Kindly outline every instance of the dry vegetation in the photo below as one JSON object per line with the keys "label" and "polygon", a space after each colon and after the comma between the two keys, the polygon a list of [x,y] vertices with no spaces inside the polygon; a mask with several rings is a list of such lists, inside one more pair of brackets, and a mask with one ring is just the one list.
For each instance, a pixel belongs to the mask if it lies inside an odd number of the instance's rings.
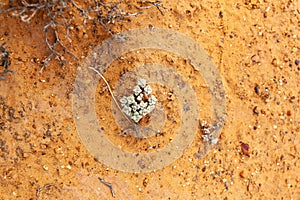
{"label": "dry vegetation", "polygon": [[[94,25],[100,25],[111,35],[116,34],[111,28],[114,24],[121,23],[127,18],[136,17],[141,14],[143,14],[142,10],[156,8],[163,14],[162,9],[166,9],[161,3],[161,1],[141,1],[137,2],[138,7],[135,5],[137,12],[132,13],[128,12],[124,9],[125,5],[131,7],[130,3],[122,1],[114,2],[106,2],[94,0],[86,4],[85,8],[81,7],[78,3],[72,0],[34,0],[30,1],[23,0],[19,1],[10,1],[7,3],[0,4],[0,14],[8,13],[12,16],[19,18],[25,23],[30,23],[34,17],[41,16],[40,18],[44,24],[45,40],[50,52],[48,56],[41,62],[43,70],[48,65],[50,61],[54,59],[58,61],[61,66],[64,66],[68,61],[64,55],[69,54],[73,59],[78,60],[77,56],[70,50],[69,51],[72,41],[72,37],[69,32],[73,28],[71,24],[75,17],[80,19],[84,26],[91,23]],[[8,53],[2,45],[1,48],[1,64],[5,69],[4,73],[1,77],[8,72],[8,68],[9,64],[8,59]]]}

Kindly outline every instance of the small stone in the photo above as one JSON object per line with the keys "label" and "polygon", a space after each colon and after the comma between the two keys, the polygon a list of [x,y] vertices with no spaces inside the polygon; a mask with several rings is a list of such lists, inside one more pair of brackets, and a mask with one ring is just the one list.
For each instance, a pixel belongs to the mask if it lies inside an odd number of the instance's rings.
{"label": "small stone", "polygon": [[147,178],[146,177],[143,181],[143,186],[146,187],[148,185],[149,179]]}
{"label": "small stone", "polygon": [[295,65],[299,65],[299,60],[295,60]]}
{"label": "small stone", "polygon": [[257,84],[254,89],[256,94],[259,94],[260,90],[259,86]]}
{"label": "small stone", "polygon": [[250,156],[249,149],[249,145],[245,143],[241,143],[241,149],[243,154],[247,156]]}
{"label": "small stone", "polygon": [[223,12],[221,10],[219,13],[219,18],[223,18]]}
{"label": "small stone", "polygon": [[149,26],[148,26],[151,31],[154,29],[154,26],[150,24]]}
{"label": "small stone", "polygon": [[245,178],[245,172],[243,171],[242,170],[239,174],[241,178]]}
{"label": "small stone", "polygon": [[255,106],[253,110],[253,113],[257,115],[259,114],[259,112],[257,108],[257,106]]}
{"label": "small stone", "polygon": [[280,66],[280,64],[277,58],[273,58],[272,63],[273,66],[278,67]]}
{"label": "small stone", "polygon": [[23,157],[25,158],[29,157],[29,154],[25,152],[24,151]]}
{"label": "small stone", "polygon": [[213,139],[209,142],[213,145],[217,144],[218,140],[218,138],[215,138]]}
{"label": "small stone", "polygon": [[256,63],[260,63],[260,57],[257,55],[253,55],[251,58],[252,62]]}

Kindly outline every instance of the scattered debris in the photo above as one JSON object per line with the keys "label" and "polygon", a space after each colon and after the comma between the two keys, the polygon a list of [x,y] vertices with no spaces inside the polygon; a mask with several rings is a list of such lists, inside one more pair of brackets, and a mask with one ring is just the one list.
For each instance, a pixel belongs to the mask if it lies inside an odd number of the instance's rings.
{"label": "scattered debris", "polygon": [[221,11],[219,11],[219,18],[223,18],[223,12]]}
{"label": "scattered debris", "polygon": [[239,175],[241,178],[245,178],[246,176],[244,171],[241,171],[239,174]]}
{"label": "scattered debris", "polygon": [[10,65],[9,52],[9,50],[8,52],[4,46],[6,44],[4,43],[0,45],[0,66],[4,68],[5,69],[1,72],[0,73],[0,80],[4,80],[4,76],[9,72],[13,73],[14,72],[8,69]]}
{"label": "scattered debris", "polygon": [[205,121],[202,121],[201,125],[201,129],[203,133],[203,136],[202,137],[205,142],[209,142],[212,146],[213,145],[217,144],[218,140],[219,139],[214,137],[214,133],[221,128],[221,125],[217,124],[209,124]]}
{"label": "scattered debris", "polygon": [[63,190],[55,184],[47,184],[42,187],[40,187],[38,186],[36,195],[38,199],[40,195],[40,193],[41,191],[47,189],[47,188],[52,186],[53,187],[54,187],[61,192]]}
{"label": "scattered debris", "polygon": [[[66,38],[70,45],[72,41],[70,33],[73,27],[72,27],[71,23],[74,17],[70,13],[78,14],[84,26],[88,20],[96,24],[98,23],[111,35],[116,33],[108,26],[114,24],[123,22],[127,18],[132,17],[136,17],[141,14],[143,14],[143,12],[130,13],[125,11],[121,6],[122,1],[116,2],[105,2],[96,0],[92,2],[88,9],[81,8],[74,0],[51,0],[29,1],[23,0],[21,1],[12,1],[5,7],[0,8],[0,14],[6,13],[10,13],[14,16],[19,18],[26,23],[30,23],[34,17],[40,13],[44,13],[47,18],[44,22],[45,41],[51,53],[41,62],[42,66],[41,71],[48,65],[50,61],[54,59],[58,60],[61,66],[64,66],[68,61],[62,54],[69,54],[76,60],[79,58],[69,50],[65,43]],[[150,6],[142,7],[137,7],[137,9],[149,9],[155,7],[163,14],[160,8],[166,9],[159,0],[154,2],[150,1],[145,1],[139,2],[141,5],[150,4]],[[72,9],[75,9],[75,12],[71,12]]]}
{"label": "scattered debris", "polygon": [[243,154],[247,156],[250,156],[250,152],[249,151],[250,149],[248,144],[242,142],[241,145],[241,149]]}
{"label": "scattered debris", "polygon": [[143,1],[143,0],[139,2],[141,5],[146,4],[148,4],[148,6],[141,6],[140,9],[149,9],[153,7],[156,7],[159,11],[161,14],[162,15],[164,16],[164,14],[160,8],[166,9],[168,9],[161,4],[162,2],[161,0],[151,1]]}
{"label": "scattered debris", "polygon": [[112,184],[107,182],[99,177],[98,176],[99,181],[108,187],[109,187],[113,198],[114,196],[115,198],[115,192],[112,186]]}
{"label": "scattered debris", "polygon": [[259,112],[257,106],[256,106],[253,108],[253,112],[255,115],[259,115]]}
{"label": "scattered debris", "polygon": [[[46,35],[45,37],[45,41],[51,53],[42,61],[42,70],[50,62],[52,58],[57,59],[60,63],[63,66],[67,60],[62,55],[59,51],[62,50],[62,51],[71,55],[76,59],[78,58],[70,51],[67,48],[63,43],[60,36],[59,32],[65,32],[65,37],[71,41],[69,33],[70,27],[70,21],[71,21],[68,17],[67,9],[70,7],[67,0],[57,1],[59,0],[42,0],[37,3],[31,3],[31,1],[21,0],[23,1],[11,3],[9,8],[0,9],[0,13],[11,12],[12,16],[19,17],[22,21],[26,23],[30,23],[33,18],[39,13],[43,12],[46,13],[47,19],[44,24],[44,31]],[[62,26],[65,30],[60,29]]]}
{"label": "scattered debris", "polygon": [[144,178],[143,182],[143,186],[146,187],[148,185],[149,179],[148,178]]}

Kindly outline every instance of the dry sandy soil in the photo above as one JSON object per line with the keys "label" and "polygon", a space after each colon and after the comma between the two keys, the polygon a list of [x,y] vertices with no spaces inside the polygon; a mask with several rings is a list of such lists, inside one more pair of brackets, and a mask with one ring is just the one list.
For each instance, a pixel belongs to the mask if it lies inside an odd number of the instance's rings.
{"label": "dry sandy soil", "polygon": [[[0,81],[0,199],[296,199],[300,199],[300,107],[300,6],[299,1],[288,0],[282,1],[261,0],[229,1],[183,1],[163,1],[162,5],[168,9],[160,8],[163,14],[156,7],[140,10],[138,2],[123,2],[120,6],[130,13],[144,11],[137,17],[128,17],[125,21],[108,26],[115,32],[123,32],[130,29],[159,27],[179,32],[191,38],[205,49],[214,62],[222,78],[226,94],[226,119],[219,141],[207,155],[199,159],[195,156],[202,143],[200,125],[195,131],[197,135],[192,143],[179,159],[161,169],[145,173],[129,173],[114,169],[104,164],[89,152],[79,136],[75,123],[72,106],[73,88],[78,68],[93,49],[111,35],[101,26],[88,21],[85,26],[76,8],[68,9],[68,16],[72,18],[70,33],[71,42],[62,36],[67,48],[77,56],[78,60],[74,59],[66,53],[60,58],[67,60],[66,65],[62,67],[55,57],[41,72],[41,62],[50,54],[45,39],[44,27],[47,18],[43,12],[39,12],[27,23],[21,21],[20,17],[13,17],[11,12],[0,14],[0,43],[6,42],[5,47],[10,53],[11,64],[9,69],[17,73],[7,73],[4,80]],[[200,103],[205,89],[200,79],[193,79],[194,72],[184,58],[162,52],[142,51],[127,54],[113,63],[115,71],[109,71],[104,74],[113,86],[124,69],[128,70],[144,62],[158,62],[172,66],[193,85]],[[180,118],[173,106],[177,105],[176,97],[164,97],[161,104],[169,109],[173,123],[165,125],[163,134],[151,139],[151,143],[163,148],[171,137],[175,137]],[[119,137],[107,132],[107,137],[126,151],[147,153],[147,140],[133,140],[133,136]],[[99,103],[96,109],[105,132],[114,121],[104,114],[110,110],[102,108],[103,104]],[[199,117],[200,121],[212,115],[202,107],[211,105],[201,105]],[[106,85],[101,82],[97,90],[110,98]],[[164,87],[155,91],[161,98],[170,91]],[[113,198],[109,187],[99,180],[99,178],[111,184],[115,194]],[[87,7],[88,3],[79,3],[79,7]],[[102,103],[100,95],[97,101]]]}

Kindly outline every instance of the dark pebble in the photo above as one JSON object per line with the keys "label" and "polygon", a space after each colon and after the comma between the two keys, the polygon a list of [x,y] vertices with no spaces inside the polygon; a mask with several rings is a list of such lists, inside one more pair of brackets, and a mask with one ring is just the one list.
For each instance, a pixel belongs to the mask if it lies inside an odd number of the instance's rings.
{"label": "dark pebble", "polygon": [[243,154],[247,156],[250,156],[249,147],[249,145],[245,143],[241,143],[241,149]]}
{"label": "dark pebble", "polygon": [[221,10],[219,13],[219,18],[223,18],[223,14]]}
{"label": "dark pebble", "polygon": [[299,65],[299,60],[295,60],[295,64],[298,65]]}
{"label": "dark pebble", "polygon": [[254,89],[256,94],[259,94],[260,89],[258,85],[256,85]]}
{"label": "dark pebble", "polygon": [[253,113],[257,115],[259,114],[259,112],[257,108],[257,106],[255,106],[253,110]]}

